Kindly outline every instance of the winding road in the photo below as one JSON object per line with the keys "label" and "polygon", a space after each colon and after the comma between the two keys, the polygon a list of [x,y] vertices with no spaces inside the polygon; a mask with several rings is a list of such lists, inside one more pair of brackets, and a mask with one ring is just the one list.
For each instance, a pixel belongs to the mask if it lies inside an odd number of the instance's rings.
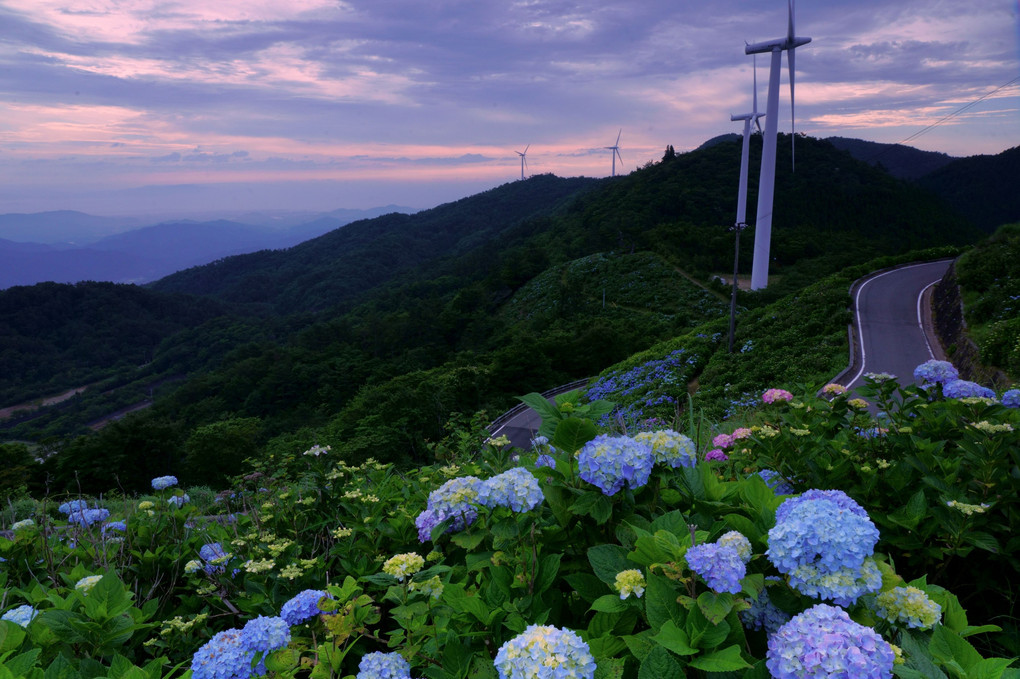
{"label": "winding road", "polygon": [[[863,383],[864,373],[888,373],[896,376],[898,381],[905,386],[913,383],[913,369],[930,358],[945,359],[931,324],[930,297],[932,288],[944,276],[953,260],[949,259],[903,266],[877,273],[856,281],[851,289],[854,313],[854,344],[850,366],[833,380],[851,389]],[[506,435],[513,446],[527,450],[542,420],[536,411],[522,405],[504,414],[490,426],[492,437]],[[556,393],[579,387],[578,382],[543,393],[550,398]]]}
{"label": "winding road", "polygon": [[849,370],[836,380],[852,389],[861,384],[864,373],[891,373],[903,385],[914,384],[913,371],[916,366],[932,358],[945,359],[932,329],[930,314],[930,291],[948,270],[951,260],[941,260],[901,267],[882,272],[858,281],[852,288],[856,344],[854,350],[856,359]]}

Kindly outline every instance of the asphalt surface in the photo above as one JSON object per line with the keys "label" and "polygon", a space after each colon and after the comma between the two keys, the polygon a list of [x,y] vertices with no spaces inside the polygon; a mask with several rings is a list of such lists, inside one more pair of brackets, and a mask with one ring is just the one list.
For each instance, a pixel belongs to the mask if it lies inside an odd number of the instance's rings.
{"label": "asphalt surface", "polygon": [[932,358],[944,358],[930,325],[930,290],[945,274],[951,262],[944,260],[907,266],[879,273],[859,283],[853,291],[855,315],[857,370],[843,383],[851,389],[861,384],[864,373],[891,373],[903,385],[914,384],[913,371],[916,366]]}

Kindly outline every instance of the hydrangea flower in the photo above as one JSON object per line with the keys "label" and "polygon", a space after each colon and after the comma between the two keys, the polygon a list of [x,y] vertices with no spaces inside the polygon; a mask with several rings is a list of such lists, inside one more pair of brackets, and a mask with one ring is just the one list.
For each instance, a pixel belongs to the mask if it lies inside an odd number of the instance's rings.
{"label": "hydrangea flower", "polygon": [[530,625],[524,632],[503,644],[497,653],[494,664],[501,679],[593,679],[596,666],[588,645],[573,631],[550,626]]}
{"label": "hydrangea flower", "polygon": [[259,616],[247,622],[241,632],[239,644],[242,648],[250,652],[252,658],[256,652],[268,653],[287,646],[291,638],[290,625],[281,617]]}
{"label": "hydrangea flower", "polygon": [[103,508],[94,508],[90,509],[86,508],[68,513],[68,521],[83,526],[88,526],[105,521],[110,515],[110,510]]}
{"label": "hydrangea flower", "polygon": [[634,440],[651,445],[655,463],[661,463],[666,464],[673,468],[684,467],[694,467],[697,463],[697,452],[693,441],[688,437],[675,431],[666,429],[652,432],[640,432],[634,436]]}
{"label": "hydrangea flower", "polygon": [[30,622],[38,615],[38,611],[28,603],[6,611],[0,618],[0,620],[9,621],[19,625],[26,628]]}
{"label": "hydrangea flower", "polygon": [[828,383],[822,389],[822,393],[829,396],[837,396],[845,394],[848,391],[846,386],[836,383]]}
{"label": "hydrangea flower", "polygon": [[178,485],[178,480],[175,476],[169,475],[152,478],[151,485],[154,490],[161,490]]}
{"label": "hydrangea flower", "polygon": [[241,630],[235,629],[229,629],[216,634],[194,654],[191,665],[192,673],[192,679],[247,679],[251,674],[251,665],[252,655],[240,646]]}
{"label": "hydrangea flower", "polygon": [[419,591],[426,595],[438,600],[441,597],[444,589],[444,585],[438,576],[434,576],[427,580],[418,581],[409,583],[408,587],[410,591]]}
{"label": "hydrangea flower", "polygon": [[945,383],[959,379],[959,375],[958,371],[950,362],[931,359],[925,362],[916,367],[913,374],[914,380],[920,383],[923,388],[937,383]]}
{"label": "hydrangea flower", "polygon": [[757,631],[764,630],[767,635],[772,635],[780,628],[790,620],[790,615],[776,607],[769,597],[767,589],[763,589],[757,598],[750,602],[750,608],[739,612],[739,617],[745,628]]}
{"label": "hydrangea flower", "polygon": [[332,447],[328,445],[327,446],[314,445],[303,453],[304,456],[311,456],[318,457],[325,454],[328,454]]}
{"label": "hydrangea flower", "polygon": [[35,521],[31,518],[28,518],[18,521],[11,525],[11,531],[17,531],[30,528],[35,526]]}
{"label": "hydrangea flower", "polygon": [[172,496],[167,499],[167,503],[175,506],[179,508],[183,506],[186,502],[190,501],[190,497],[186,492],[181,495],[176,495]]}
{"label": "hydrangea flower", "polygon": [[[811,567],[800,571],[799,581],[806,587],[827,575],[847,576],[860,573],[866,558],[872,555],[879,533],[867,514],[847,496],[838,491],[811,491],[798,498],[792,498],[784,502],[776,512],[776,525],[769,531],[767,556],[780,572],[789,575],[796,573],[800,567]],[[837,580],[837,592],[840,585],[846,584],[845,580]]]}
{"label": "hydrangea flower", "polygon": [[364,656],[361,660],[358,673],[355,679],[410,679],[410,665],[399,653],[393,652],[388,653],[378,652],[372,652]]}
{"label": "hydrangea flower", "polygon": [[537,448],[541,448],[548,445],[549,441],[548,437],[539,435],[530,440],[530,444],[532,449]]}
{"label": "hydrangea flower", "polygon": [[82,592],[86,596],[103,577],[100,575],[93,575],[81,578],[75,585],[75,590]]}
{"label": "hydrangea flower", "polygon": [[529,511],[539,505],[544,499],[541,489],[533,474],[523,467],[517,467],[490,478],[478,485],[478,495],[477,502],[483,506],[493,508],[500,506],[506,507],[516,512],[522,512]]}
{"label": "hydrangea flower", "polygon": [[102,529],[103,533],[116,530],[116,531],[125,532],[126,530],[126,522],[119,520],[108,522],[103,524]]}
{"label": "hydrangea flower", "polygon": [[924,591],[912,586],[898,587],[880,594],[876,598],[875,604],[876,612],[882,617],[895,624],[904,624],[909,628],[929,629],[939,621],[941,616],[941,608],[939,604],[931,600]]}
{"label": "hydrangea flower", "polygon": [[75,512],[82,511],[88,508],[87,502],[84,500],[71,500],[60,505],[58,508],[60,512],[66,515]]}
{"label": "hydrangea flower", "polygon": [[452,519],[452,523],[447,532],[462,530],[473,523],[477,516],[477,511],[473,504],[477,503],[480,487],[482,481],[473,475],[451,479],[430,493],[426,510],[416,518],[420,541],[424,542],[430,539],[432,530],[445,520]]}
{"label": "hydrangea flower", "polygon": [[1005,392],[1002,396],[1001,401],[1002,405],[1011,408],[1020,408],[1020,389],[1012,389]]}
{"label": "hydrangea flower", "polygon": [[773,388],[765,391],[762,396],[762,399],[765,404],[770,404],[778,402],[790,402],[793,398],[792,393],[783,389]]}
{"label": "hydrangea flower", "polygon": [[587,443],[578,454],[579,478],[600,488],[605,495],[612,496],[626,484],[631,488],[639,488],[647,484],[654,462],[651,446],[628,437],[602,434]]}
{"label": "hydrangea flower", "polygon": [[646,586],[646,582],[644,577],[640,570],[636,569],[630,569],[619,572],[616,576],[614,586],[616,590],[620,593],[621,600],[628,598],[633,593],[637,598],[641,598]]}
{"label": "hydrangea flower", "polygon": [[727,461],[729,458],[724,451],[718,448],[716,448],[707,452],[705,456],[705,461]]}
{"label": "hydrangea flower", "polygon": [[537,467],[547,467],[555,469],[556,465],[555,459],[551,455],[545,454],[541,454],[536,458],[535,465]]}
{"label": "hydrangea flower", "polygon": [[285,603],[281,609],[280,615],[290,626],[300,624],[324,612],[319,606],[319,602],[324,598],[332,598],[328,591],[308,589],[299,593]]}
{"label": "hydrangea flower", "polygon": [[995,398],[995,391],[971,381],[957,379],[943,384],[943,395],[947,398],[959,399],[976,397],[981,398]]}
{"label": "hydrangea flower", "polygon": [[230,558],[232,554],[224,550],[219,542],[204,544],[199,551],[199,556],[205,564],[203,568],[207,574],[221,573],[225,571],[225,564]]}
{"label": "hydrangea flower", "polygon": [[203,568],[203,564],[198,560],[192,560],[188,561],[185,565],[185,573],[189,574],[194,573]]}
{"label": "hydrangea flower", "polygon": [[385,562],[382,568],[383,572],[394,577],[401,582],[407,577],[409,577],[420,571],[424,567],[425,561],[421,556],[415,553],[404,553],[393,556]]}
{"label": "hydrangea flower", "polygon": [[728,545],[734,548],[740,558],[745,564],[750,561],[752,554],[752,546],[749,540],[741,533],[737,531],[729,531],[720,537],[716,542],[721,545]]}
{"label": "hydrangea flower", "polygon": [[704,579],[709,588],[716,592],[736,594],[740,593],[742,589],[740,581],[746,574],[746,566],[735,547],[729,544],[708,543],[694,546],[688,549],[685,557],[690,568]]}
{"label": "hydrangea flower", "polygon": [[800,593],[816,598],[830,601],[841,606],[851,606],[862,596],[879,591],[882,585],[881,573],[873,559],[868,557],[860,568],[843,568],[826,573],[813,564],[803,564],[794,569],[790,574],[789,585]]}
{"label": "hydrangea flower", "polygon": [[727,449],[733,445],[733,438],[731,434],[721,433],[712,438],[712,445],[721,449]]}
{"label": "hydrangea flower", "polygon": [[792,485],[781,475],[776,471],[769,469],[763,469],[757,472],[757,473],[765,482],[768,487],[777,495],[791,495],[796,492]]}
{"label": "hydrangea flower", "polygon": [[773,679],[802,679],[806,677],[852,677],[856,679],[887,679],[893,676],[894,653],[890,645],[872,629],[853,622],[844,610],[824,604],[818,604],[796,616],[769,637],[766,665]]}

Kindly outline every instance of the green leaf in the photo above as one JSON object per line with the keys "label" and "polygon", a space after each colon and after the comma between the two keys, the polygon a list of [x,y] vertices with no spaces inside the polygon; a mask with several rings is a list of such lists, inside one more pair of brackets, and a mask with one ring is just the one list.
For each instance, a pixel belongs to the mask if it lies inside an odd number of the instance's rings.
{"label": "green leaf", "polygon": [[972,645],[957,634],[943,625],[936,625],[933,629],[929,649],[931,656],[947,667],[955,661],[963,670],[968,670],[982,660],[981,656]]}
{"label": "green leaf", "polygon": [[587,553],[588,559],[594,573],[601,581],[614,588],[617,574],[625,570],[633,569],[635,565],[627,559],[627,550],[621,546],[609,544],[592,546]]}
{"label": "green leaf", "polygon": [[468,613],[484,624],[488,623],[490,611],[480,596],[468,594],[462,584],[451,583],[444,586],[443,601],[459,613]]}
{"label": "green leaf", "polygon": [[472,550],[480,544],[485,537],[485,533],[478,531],[467,533],[456,533],[450,540],[464,549],[469,551]]}
{"label": "green leaf", "polygon": [[697,649],[692,648],[689,643],[689,636],[671,620],[664,623],[661,627],[658,634],[652,637],[655,642],[675,653],[682,656],[687,655],[693,655],[698,653]]}
{"label": "green leaf", "polygon": [[629,605],[617,596],[607,594],[600,597],[594,601],[590,609],[595,611],[607,613],[620,613],[628,609]]}
{"label": "green leaf", "polygon": [[966,531],[963,535],[964,541],[981,549],[994,553],[1000,552],[1001,548],[997,540],[991,534],[980,531]]}
{"label": "green leaf", "polygon": [[534,585],[534,594],[539,595],[547,590],[554,582],[559,571],[561,556],[560,554],[547,554],[541,558],[539,565],[538,573]]}
{"label": "green leaf", "polygon": [[732,609],[734,604],[734,598],[732,594],[726,593],[704,592],[698,597],[697,602],[699,608],[704,615],[713,625],[717,625],[725,619]]}
{"label": "green leaf", "polygon": [[696,657],[688,661],[691,666],[709,672],[722,672],[735,671],[751,667],[741,656],[740,647],[735,644],[724,649]]}
{"label": "green leaf", "polygon": [[564,577],[564,579],[570,586],[575,591],[586,601],[590,603],[606,593],[606,584],[590,573],[573,573]]}
{"label": "green leaf", "polygon": [[596,669],[592,679],[622,679],[625,665],[625,660],[620,658],[602,657],[595,655],[596,665]]}
{"label": "green leaf", "polygon": [[1002,628],[996,625],[987,624],[989,625],[973,626],[967,626],[961,630],[956,630],[960,636],[965,638],[977,634],[989,632],[998,632],[1002,631]]}
{"label": "green leaf", "polygon": [[16,677],[27,676],[32,668],[35,667],[38,657],[43,650],[39,648],[33,648],[33,649],[6,659],[0,665],[10,671]]}
{"label": "green leaf", "polygon": [[708,650],[716,647],[725,641],[730,631],[730,625],[725,621],[715,624],[711,623],[701,611],[700,607],[695,607],[690,611],[685,628],[691,641],[691,645],[696,648]]}
{"label": "green leaf", "polygon": [[559,422],[556,426],[554,434],[550,439],[550,445],[560,450],[570,453],[576,452],[588,442],[596,437],[598,433],[596,426],[590,420],[578,418],[569,418]]}
{"label": "green leaf", "polygon": [[570,511],[578,515],[589,515],[594,518],[597,524],[601,525],[607,522],[612,513],[612,507],[611,503],[605,495],[598,491],[587,491],[582,493],[570,508]]}
{"label": "green leaf", "polygon": [[561,415],[555,406],[550,403],[547,399],[537,392],[533,392],[517,398],[522,402],[537,412],[543,418],[543,425],[546,420],[553,421],[561,419]]}
{"label": "green leaf", "polygon": [[667,621],[674,621],[679,625],[684,624],[685,619],[683,609],[677,601],[678,593],[672,581],[662,575],[650,574],[646,576],[645,609],[648,622],[653,631],[658,632]]}
{"label": "green leaf", "polygon": [[968,669],[968,679],[1000,679],[1005,671],[1012,662],[1012,659],[1000,658],[988,658],[980,661]]}
{"label": "green leaf", "polygon": [[623,640],[631,653],[638,661],[642,661],[651,651],[657,645],[651,639],[651,630],[643,630],[640,634],[624,636]]}
{"label": "green leaf", "polygon": [[0,653],[11,651],[17,649],[21,644],[26,634],[25,630],[19,625],[8,620],[4,620],[0,622]]}
{"label": "green leaf", "polygon": [[640,665],[638,673],[638,679],[681,679],[685,676],[681,666],[664,647],[656,647],[647,655]]}

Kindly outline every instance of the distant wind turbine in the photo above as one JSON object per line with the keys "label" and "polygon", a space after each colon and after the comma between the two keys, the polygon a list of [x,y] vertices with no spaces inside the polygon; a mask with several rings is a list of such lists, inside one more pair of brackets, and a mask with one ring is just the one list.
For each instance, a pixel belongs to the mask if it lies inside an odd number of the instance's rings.
{"label": "distant wind turbine", "polygon": [[729,337],[729,352],[733,354],[735,323],[740,233],[747,227],[746,218],[746,203],[748,176],[749,154],[749,142],[752,120],[761,134],[761,128],[759,120],[764,114],[758,113],[757,102],[756,57],[753,72],[753,104],[751,113],[736,115],[731,115],[731,121],[744,120],[743,139],[742,143],[736,219],[733,229],[735,233],[735,243],[734,266],[730,312]]}
{"label": "distant wind turbine", "polygon": [[612,151],[612,174],[611,176],[615,177],[615,162],[617,157],[619,157],[622,164],[622,157],[619,151],[619,141],[622,134],[622,127],[618,133],[618,137],[615,144],[609,147],[604,147],[604,149]]}
{"label": "distant wind turbine", "polygon": [[530,144],[528,144],[523,152],[519,151],[514,151],[519,155],[521,159],[521,179],[524,180],[525,178],[525,169],[527,165],[526,160],[526,156],[527,152],[530,147]]}
{"label": "distant wind turbine", "polygon": [[786,37],[745,46],[745,54],[771,53],[771,60],[766,115],[766,125],[764,133],[756,219],[756,225],[751,284],[752,291],[767,287],[774,192],[780,76],[782,51],[787,51],[791,94],[791,137],[795,138],[794,125],[795,49],[810,42],[812,38],[796,37],[794,27],[794,0],[788,0],[788,32]]}

